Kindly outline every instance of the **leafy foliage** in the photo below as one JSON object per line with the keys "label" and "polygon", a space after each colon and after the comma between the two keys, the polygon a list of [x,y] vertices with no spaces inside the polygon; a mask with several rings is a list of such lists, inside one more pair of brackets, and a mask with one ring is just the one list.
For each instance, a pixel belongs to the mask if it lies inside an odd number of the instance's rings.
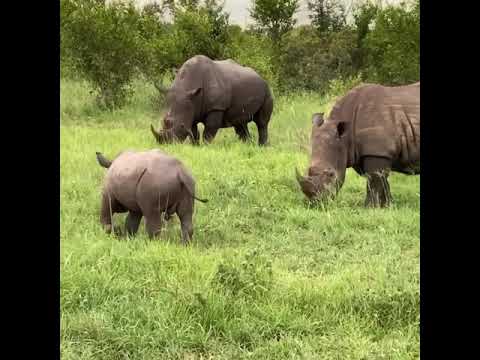
{"label": "leafy foliage", "polygon": [[415,82],[418,81],[420,68],[419,59],[420,44],[419,27],[419,1],[417,0],[414,6],[410,9],[404,5],[399,7],[391,6],[379,11],[375,19],[373,29],[366,35],[364,46],[366,50],[365,78],[379,83],[395,85]]}
{"label": "leafy foliage", "polygon": [[308,1],[308,9],[312,12],[309,16],[312,24],[317,30],[320,33],[334,32],[342,30],[346,25],[346,19],[345,6],[341,2],[333,0],[312,0]]}
{"label": "leafy foliage", "polygon": [[62,41],[64,56],[68,53],[72,65],[75,70],[93,84],[94,88],[99,92],[98,100],[103,105],[110,108],[123,104],[129,92],[129,85],[137,70],[139,37],[138,32],[138,14],[132,2],[119,2],[112,5],[106,5],[102,1],[88,0],[75,1],[71,0],[63,0],[61,6]]}
{"label": "leafy foliage", "polygon": [[354,71],[353,64],[352,52],[355,42],[354,32],[347,30],[330,34],[322,37],[317,36],[316,30],[311,26],[302,26],[290,32],[285,36],[280,57],[280,65],[281,81],[283,89],[303,89],[315,91],[322,93],[327,90],[329,81],[338,77],[347,77],[353,75]]}
{"label": "leafy foliage", "polygon": [[250,10],[250,14],[252,18],[256,23],[257,28],[267,34],[273,42],[278,42],[283,34],[292,29],[296,22],[293,16],[298,9],[298,0],[253,0],[253,6]]}
{"label": "leafy foliage", "polygon": [[403,84],[419,81],[419,1],[415,0],[412,6],[405,4],[383,7],[371,2],[364,2],[353,10],[353,23],[347,25],[345,7],[332,0],[310,0],[308,4],[311,14],[311,24],[295,27],[294,15],[298,8],[298,0],[253,0],[250,12],[255,23],[252,30],[229,24],[229,16],[219,0],[164,0],[161,5],[150,3],[139,9],[131,2],[119,1],[106,3],[101,0],[61,0],[61,37],[60,42],[61,76],[87,80],[97,94],[98,104],[111,109],[123,105],[131,93],[131,81],[139,76],[156,85],[163,81],[171,79],[177,69],[190,57],[200,54],[216,59],[230,58],[243,65],[251,67],[267,80],[274,91],[286,92],[306,90],[322,93],[329,88],[331,81],[361,76],[364,81],[386,84]]}

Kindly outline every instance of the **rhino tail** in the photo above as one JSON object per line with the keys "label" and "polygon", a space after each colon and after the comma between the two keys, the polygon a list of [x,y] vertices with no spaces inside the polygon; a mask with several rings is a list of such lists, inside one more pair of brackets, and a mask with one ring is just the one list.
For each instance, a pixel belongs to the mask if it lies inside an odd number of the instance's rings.
{"label": "rhino tail", "polygon": [[189,176],[188,178],[182,170],[178,174],[179,181],[183,184],[190,196],[194,199],[201,202],[206,203],[208,202],[208,199],[203,199],[199,198],[194,195],[194,189],[193,191],[194,185],[192,180]]}
{"label": "rhino tail", "polygon": [[105,168],[109,168],[111,166],[112,162],[113,161],[108,160],[104,155],[99,152],[96,152],[96,154],[97,160],[100,165]]}

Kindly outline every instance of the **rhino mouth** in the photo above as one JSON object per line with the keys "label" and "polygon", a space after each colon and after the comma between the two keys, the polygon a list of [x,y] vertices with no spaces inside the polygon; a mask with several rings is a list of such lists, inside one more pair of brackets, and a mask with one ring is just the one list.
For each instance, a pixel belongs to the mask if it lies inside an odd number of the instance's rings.
{"label": "rhino mouth", "polygon": [[311,201],[325,201],[333,199],[336,195],[338,191],[339,187],[338,181],[333,181],[327,184],[323,180],[321,176],[302,176],[296,168],[296,177],[302,191],[307,198]]}
{"label": "rhino mouth", "polygon": [[161,144],[166,143],[183,142],[189,136],[193,141],[195,140],[192,131],[188,129],[184,128],[180,128],[177,132],[181,134],[176,134],[173,128],[164,129],[157,131],[151,124],[151,131],[155,138],[157,142]]}
{"label": "rhino mouth", "polygon": [[156,131],[152,124],[151,127],[151,131],[154,136],[158,144],[167,143],[172,143],[174,139],[174,135],[172,130],[163,129],[163,130]]}

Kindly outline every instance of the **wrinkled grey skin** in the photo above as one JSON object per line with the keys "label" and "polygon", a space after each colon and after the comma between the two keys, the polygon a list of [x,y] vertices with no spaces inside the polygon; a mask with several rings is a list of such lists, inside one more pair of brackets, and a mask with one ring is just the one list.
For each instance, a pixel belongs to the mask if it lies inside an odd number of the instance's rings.
{"label": "wrinkled grey skin", "polygon": [[410,175],[420,175],[420,82],[410,85],[391,87],[372,84],[360,85],[350,91],[336,103],[330,114],[329,119],[325,121],[322,113],[313,114],[312,122],[311,145],[312,149],[311,162],[307,175],[302,177],[296,169],[296,177],[304,194],[311,200],[319,200],[329,196],[334,196],[343,184],[347,167],[352,167],[358,174],[367,176],[367,192],[365,206],[382,207],[387,206],[392,202],[388,177],[390,170]]}
{"label": "wrinkled grey skin", "polygon": [[214,61],[203,55],[197,55],[185,62],[177,73],[172,88],[168,90],[167,100],[168,111],[163,121],[163,129],[157,132],[152,125],[151,130],[158,143],[166,143],[174,141],[182,142],[189,136],[194,144],[198,144],[199,140],[198,124],[202,123],[204,127],[203,140],[207,143],[211,142],[220,128],[234,127],[236,133],[243,142],[251,138],[247,124],[252,121],[256,124],[259,135],[259,145],[266,145],[268,140],[268,126],[273,108],[273,99],[268,84],[253,69],[241,66],[232,60]]}
{"label": "wrinkled grey skin", "polygon": [[193,223],[194,199],[204,202],[208,201],[195,198],[195,182],[192,176],[180,161],[158,150],[152,150],[143,152],[125,151],[121,152],[113,161],[108,160],[100,153],[96,152],[98,164],[108,169],[104,182],[102,193],[100,221],[107,233],[112,232],[112,216],[116,213],[128,212],[125,225],[125,230],[128,235],[136,235],[142,217],[144,216],[146,229],[150,238],[157,236],[161,232],[163,212],[167,221],[175,212],[180,218],[183,244],[187,244],[193,236]]}

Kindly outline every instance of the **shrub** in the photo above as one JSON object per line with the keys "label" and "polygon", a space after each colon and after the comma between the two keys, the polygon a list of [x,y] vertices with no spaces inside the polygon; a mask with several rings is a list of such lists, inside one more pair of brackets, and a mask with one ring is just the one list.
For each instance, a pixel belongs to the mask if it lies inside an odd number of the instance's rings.
{"label": "shrub", "polygon": [[293,17],[299,6],[299,0],[252,0],[252,7],[250,10],[250,16],[255,22],[255,26],[257,30],[267,34],[274,43],[278,43],[283,35],[287,32],[292,29],[296,21]]}
{"label": "shrub", "polygon": [[334,0],[309,0],[307,4],[311,14],[309,15],[312,24],[320,34],[331,32],[337,32],[345,28],[346,22],[345,5],[338,1]]}
{"label": "shrub", "polygon": [[420,42],[419,33],[419,0],[415,4],[412,8],[408,8],[404,3],[400,6],[389,6],[384,9],[379,10],[375,19],[373,29],[366,35],[364,46],[366,50],[366,66],[364,72],[364,78],[374,82],[378,82],[383,84],[396,85],[411,83],[419,80],[419,74],[420,70],[419,61]]}
{"label": "shrub", "polygon": [[195,55],[201,54],[209,57],[213,59],[219,59],[225,57],[225,50],[229,43],[229,18],[228,14],[224,12],[222,5],[218,5],[216,0],[208,0],[202,5],[198,5],[196,1],[188,6],[178,6],[174,8],[174,23],[172,29],[172,40],[176,47],[172,50],[175,54],[176,65],[179,66],[189,58]]}
{"label": "shrub", "polygon": [[173,25],[162,21],[162,8],[149,5],[142,8],[138,24],[138,29],[140,37],[140,45],[138,50],[140,54],[141,61],[137,62],[140,71],[145,77],[149,81],[157,87],[164,77],[172,74],[172,70],[176,67],[181,57],[173,35]]}
{"label": "shrub", "polygon": [[64,56],[68,53],[72,68],[90,82],[99,93],[98,99],[100,103],[109,108],[122,105],[128,95],[130,83],[136,71],[136,65],[138,61],[139,36],[137,31],[139,15],[132,2],[117,2],[106,5],[103,1],[87,0],[63,0],[61,9],[62,39],[62,44],[64,48]]}
{"label": "shrub", "polygon": [[322,93],[327,90],[329,81],[338,77],[347,77],[354,74],[354,70],[352,56],[355,45],[355,37],[353,32],[347,29],[342,31],[321,36],[318,36],[316,30],[311,26],[303,26],[293,30],[286,35],[282,42],[282,51],[280,57],[279,77],[281,81],[282,90],[294,90],[303,89],[317,91]]}
{"label": "shrub", "polygon": [[239,31],[235,28],[231,28],[231,42],[226,50],[225,57],[230,58],[242,65],[250,67],[253,69],[268,82],[272,90],[276,89],[278,81],[277,74],[272,58],[273,56],[273,48],[272,43],[269,38],[260,35],[252,32]]}

